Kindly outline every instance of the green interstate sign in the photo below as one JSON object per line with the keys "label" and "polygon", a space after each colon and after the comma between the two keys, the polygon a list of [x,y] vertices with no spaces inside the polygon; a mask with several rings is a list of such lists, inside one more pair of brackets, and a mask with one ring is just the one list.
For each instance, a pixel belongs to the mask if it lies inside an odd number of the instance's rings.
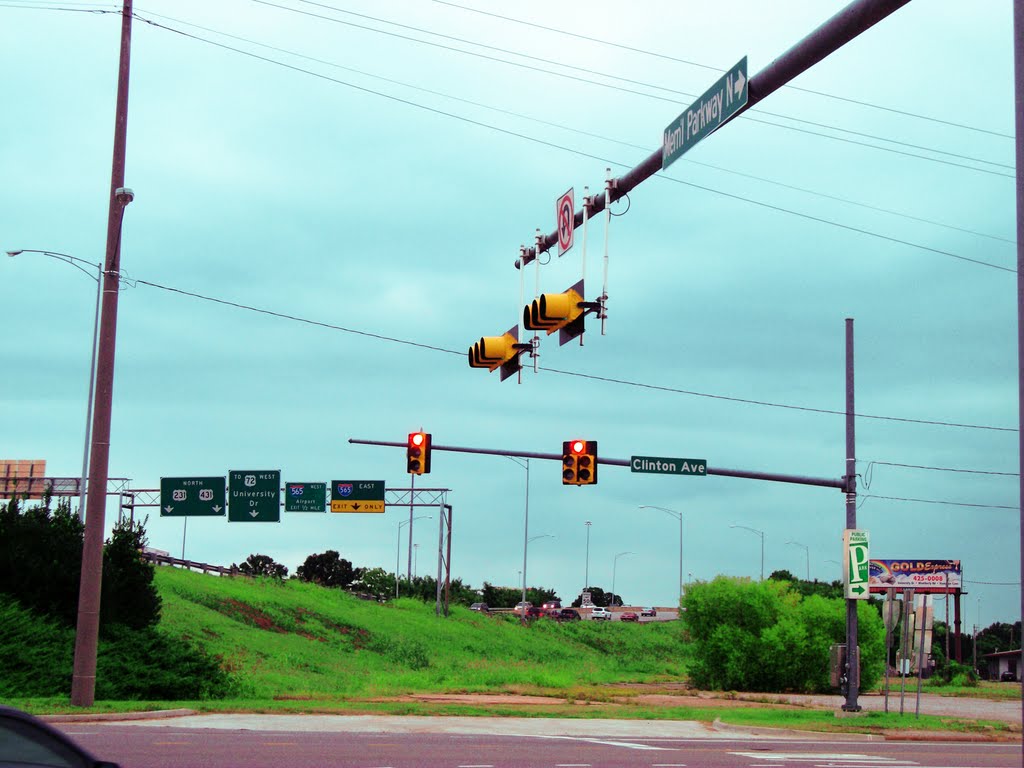
{"label": "green interstate sign", "polygon": [[228,522],[280,522],[280,470],[247,471],[233,470],[229,472],[228,492],[229,502]]}
{"label": "green interstate sign", "polygon": [[285,487],[285,512],[310,512],[325,513],[327,506],[326,502],[327,486],[326,482],[286,482]]}
{"label": "green interstate sign", "polygon": [[221,516],[225,515],[225,477],[161,477],[160,496],[160,517]]}
{"label": "green interstate sign", "polygon": [[683,475],[706,476],[707,472],[707,463],[705,459],[639,456],[632,456],[630,462],[631,472],[638,473],[670,474]]}

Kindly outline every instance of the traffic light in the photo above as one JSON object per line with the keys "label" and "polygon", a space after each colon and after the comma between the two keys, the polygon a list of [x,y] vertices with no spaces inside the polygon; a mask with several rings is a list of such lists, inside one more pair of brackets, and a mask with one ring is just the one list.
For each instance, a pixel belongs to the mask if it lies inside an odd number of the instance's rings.
{"label": "traffic light", "polygon": [[488,368],[491,372],[497,368],[501,368],[500,379],[502,381],[520,370],[519,356],[523,350],[529,349],[529,344],[518,344],[518,324],[501,336],[493,337],[483,337],[469,348],[468,357],[470,367],[479,368]]}
{"label": "traffic light", "polygon": [[408,435],[407,450],[407,470],[408,474],[422,475],[430,472],[431,450],[431,434],[422,432],[415,432]]}
{"label": "traffic light", "polygon": [[560,345],[584,333],[584,316],[589,306],[584,300],[584,282],[581,280],[562,293],[543,294],[523,309],[524,328],[531,330],[546,330],[548,335],[560,330]]}
{"label": "traffic light", "polygon": [[597,442],[577,439],[563,442],[563,485],[579,485],[597,484]]}

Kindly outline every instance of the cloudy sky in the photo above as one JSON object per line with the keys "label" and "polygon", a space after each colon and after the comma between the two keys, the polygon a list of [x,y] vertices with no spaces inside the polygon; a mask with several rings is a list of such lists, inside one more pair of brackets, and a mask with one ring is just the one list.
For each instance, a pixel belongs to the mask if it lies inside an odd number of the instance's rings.
{"label": "cloudy sky", "polygon": [[[565,189],[596,191],[659,147],[663,128],[743,55],[752,76],[844,5],[839,2],[486,3],[482,0],[217,0],[139,0],[133,29],[126,182],[136,195],[124,218],[110,475],[141,489],[159,488],[160,477],[226,475],[230,470],[280,469],[284,481],[385,480],[388,488],[409,487],[401,449],[349,444],[350,438],[398,442],[421,427],[440,445],[556,454],[570,437],[598,440],[601,457],[670,456],[704,458],[711,467],[837,478],[844,473],[844,319],[855,318],[859,527],[870,531],[872,558],[960,558],[966,579],[965,624],[1019,619],[1012,41],[1010,2],[912,2],[714,135],[615,205],[609,231],[607,334],[590,318],[583,347],[544,339],[537,362],[518,383],[466,365],[469,344],[515,325],[521,312],[518,248],[555,228],[555,200]],[[562,487],[558,462],[532,460],[529,477],[529,581],[574,599],[586,578],[636,604],[672,605],[678,592],[679,526],[663,507],[683,513],[683,579],[760,575],[778,569],[826,580],[837,579],[846,508],[839,490],[731,478],[646,475],[607,465],[593,488]],[[104,251],[120,26],[117,3],[0,1],[0,249],[46,249],[97,263]],[[80,473],[95,292],[88,275],[45,255],[26,253],[0,263],[4,300],[4,372],[0,398],[0,447],[10,459],[46,459],[50,476]],[[433,470],[417,486],[446,489],[454,511],[453,574],[475,586],[517,584],[523,565],[525,470],[505,457],[434,451]],[[381,516],[286,514],[278,525],[192,519],[183,548],[188,558],[226,565],[263,552],[294,570],[308,554],[335,548],[356,565],[395,568],[398,525],[410,510],[391,507]],[[525,291],[561,291],[581,277],[582,232],[571,252],[525,272]],[[417,572],[436,573],[437,513],[414,525]],[[604,217],[588,229],[586,298],[600,294]],[[148,510],[151,545],[182,554],[183,524]]]}

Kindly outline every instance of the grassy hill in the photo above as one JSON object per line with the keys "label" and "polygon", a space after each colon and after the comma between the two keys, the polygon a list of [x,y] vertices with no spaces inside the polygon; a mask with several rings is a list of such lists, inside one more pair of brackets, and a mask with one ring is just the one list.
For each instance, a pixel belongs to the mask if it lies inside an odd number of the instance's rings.
{"label": "grassy hill", "polygon": [[603,622],[558,623],[544,619],[524,627],[512,617],[482,615],[454,605],[448,618],[434,616],[434,606],[408,599],[382,604],[361,600],[342,592],[296,581],[229,579],[164,567],[157,569],[155,581],[164,603],[160,629],[173,637],[183,637],[222,659],[223,667],[236,679],[240,698],[366,698],[420,692],[533,691],[558,688],[560,695],[578,685],[675,679],[684,677],[687,651],[678,622],[631,625]]}

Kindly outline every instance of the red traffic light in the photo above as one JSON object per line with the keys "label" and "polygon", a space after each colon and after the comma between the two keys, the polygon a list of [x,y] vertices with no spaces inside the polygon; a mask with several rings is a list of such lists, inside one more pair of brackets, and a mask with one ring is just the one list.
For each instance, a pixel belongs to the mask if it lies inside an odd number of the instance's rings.
{"label": "red traffic light", "polygon": [[425,441],[425,434],[421,432],[411,433],[409,436],[409,440],[410,446],[417,447],[422,447]]}
{"label": "red traffic light", "polygon": [[586,441],[580,440],[574,440],[570,442],[570,450],[572,454],[578,455],[583,454],[586,449]]}
{"label": "red traffic light", "polygon": [[407,449],[407,472],[411,474],[422,475],[430,472],[431,458],[431,437],[430,433],[416,432],[408,434]]}

